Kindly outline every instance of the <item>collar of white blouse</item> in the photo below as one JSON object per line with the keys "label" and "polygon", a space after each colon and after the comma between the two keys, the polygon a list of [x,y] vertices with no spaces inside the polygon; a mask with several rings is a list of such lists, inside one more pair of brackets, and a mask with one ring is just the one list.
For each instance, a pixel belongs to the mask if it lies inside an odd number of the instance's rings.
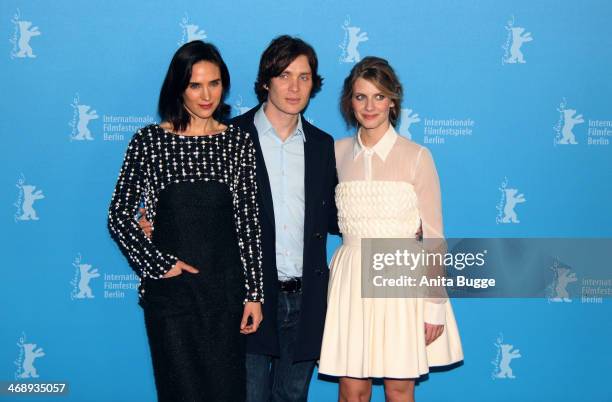
{"label": "collar of white blouse", "polygon": [[398,135],[391,124],[388,129],[379,141],[371,148],[364,146],[361,140],[361,127],[355,136],[353,150],[353,159],[356,159],[363,151],[368,156],[376,154],[384,161],[390,152],[397,139]]}

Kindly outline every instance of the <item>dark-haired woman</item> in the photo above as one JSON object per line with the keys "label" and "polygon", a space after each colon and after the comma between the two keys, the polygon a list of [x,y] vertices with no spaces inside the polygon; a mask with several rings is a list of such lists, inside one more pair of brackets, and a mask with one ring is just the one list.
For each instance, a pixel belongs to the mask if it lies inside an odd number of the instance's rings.
{"label": "dark-haired woman", "polygon": [[[230,86],[228,70],[217,49],[212,44],[196,41],[181,46],[173,57],[160,93],[159,113],[163,123],[140,128],[130,142],[112,199],[109,212],[109,230],[141,279],[139,292],[151,353],[159,401],[244,401],[245,395],[244,334],[256,332],[261,320],[262,287],[260,235],[256,197],[255,153],[249,134],[234,126],[220,123],[230,109],[223,101]],[[143,200],[147,217],[154,229],[150,240],[139,227],[135,216]]]}
{"label": "dark-haired woman", "polygon": [[345,80],[341,100],[341,109],[348,124],[359,127],[356,135],[336,142],[335,149],[339,183],[336,189],[336,202],[343,243],[332,259],[326,320],[319,369],[320,373],[339,377],[339,400],[343,402],[370,400],[372,378],[384,378],[386,401],[414,401],[414,379],[429,372],[431,366],[447,365],[461,360],[463,355],[457,327],[451,306],[444,293],[433,292],[426,294],[439,297],[418,298],[414,297],[364,298],[361,293],[361,238],[413,238],[420,226],[428,245],[444,243],[439,181],[434,162],[428,149],[398,135],[394,129],[401,110],[402,87],[395,73],[385,59],[368,57],[357,63]]}

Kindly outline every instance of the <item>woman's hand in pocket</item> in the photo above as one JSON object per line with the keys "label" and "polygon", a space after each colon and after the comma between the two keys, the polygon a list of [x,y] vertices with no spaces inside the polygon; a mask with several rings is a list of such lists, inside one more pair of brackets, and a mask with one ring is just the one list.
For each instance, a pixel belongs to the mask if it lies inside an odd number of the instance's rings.
{"label": "woman's hand in pocket", "polygon": [[147,220],[146,216],[146,212],[145,208],[140,208],[139,211],[139,217],[138,222],[139,226],[143,231],[148,238],[150,239],[152,238],[152,234],[153,228],[150,221]]}
{"label": "woman's hand in pocket", "polygon": [[166,273],[163,277],[164,278],[169,278],[181,275],[182,271],[186,271],[196,275],[200,271],[194,267],[189,265],[181,260],[177,260],[177,261],[173,267],[168,271]]}

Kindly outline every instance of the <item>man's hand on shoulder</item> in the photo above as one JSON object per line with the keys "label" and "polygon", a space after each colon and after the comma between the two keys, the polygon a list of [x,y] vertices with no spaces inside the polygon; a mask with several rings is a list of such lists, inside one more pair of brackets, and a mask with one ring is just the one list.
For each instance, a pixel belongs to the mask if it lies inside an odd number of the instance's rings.
{"label": "man's hand on shoulder", "polygon": [[140,217],[138,223],[140,227],[144,232],[146,236],[150,239],[152,237],[152,233],[153,229],[151,223],[151,222],[146,219],[146,212],[145,208],[141,208],[139,209]]}

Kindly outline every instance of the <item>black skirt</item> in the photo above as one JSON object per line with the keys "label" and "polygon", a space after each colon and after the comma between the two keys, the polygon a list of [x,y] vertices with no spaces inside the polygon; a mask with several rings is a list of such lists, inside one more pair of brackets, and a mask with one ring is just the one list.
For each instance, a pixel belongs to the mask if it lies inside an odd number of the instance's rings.
{"label": "black skirt", "polygon": [[195,401],[242,402],[245,398],[245,338],[239,333],[246,289],[234,219],[232,194],[226,184],[212,181],[202,182],[172,184],[159,193],[153,237],[153,241],[159,250],[170,253],[200,271],[197,275],[184,271],[181,275],[166,279],[148,279],[143,283],[145,292],[141,302],[144,310],[146,328],[150,347],[159,401]]}

